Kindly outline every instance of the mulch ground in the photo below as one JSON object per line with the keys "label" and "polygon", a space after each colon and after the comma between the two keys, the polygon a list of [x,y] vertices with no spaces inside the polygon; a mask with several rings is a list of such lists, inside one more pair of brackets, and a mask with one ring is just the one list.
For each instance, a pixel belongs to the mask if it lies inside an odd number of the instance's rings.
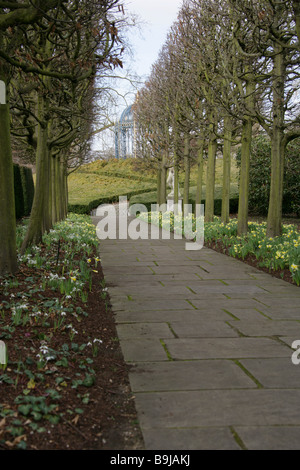
{"label": "mulch ground", "polygon": [[[114,316],[110,307],[109,298],[103,299],[101,284],[103,277],[102,269],[98,265],[97,272],[93,272],[92,288],[87,303],[77,302],[76,307],[82,308],[87,315],[75,325],[77,333],[73,340],[78,345],[85,344],[93,338],[99,338],[103,342],[97,343],[98,353],[93,357],[84,350],[82,354],[69,350],[67,356],[59,355],[56,359],[67,357],[67,363],[62,362],[60,366],[51,361],[37,373],[35,360],[26,360],[27,374],[24,370],[25,358],[37,352],[44,334],[51,338],[51,348],[56,351],[63,351],[69,336],[68,330],[62,327],[57,330],[38,328],[33,325],[18,326],[10,339],[8,334],[4,338],[9,352],[9,361],[8,368],[0,373],[8,375],[13,378],[13,383],[0,382],[0,448],[5,450],[16,449],[21,441],[25,442],[27,450],[143,450],[143,441],[137,419],[134,401],[128,378],[128,367],[125,363],[120,347],[116,330]],[[51,412],[55,418],[59,415],[59,421],[54,423],[31,413],[26,417],[17,412],[16,397],[24,401],[24,391],[34,397],[46,397],[47,406],[57,402],[56,408]],[[26,280],[30,274],[28,268],[21,268],[17,276],[19,283],[16,293],[21,291],[26,292]],[[70,385],[77,379],[83,379],[88,366],[93,368],[94,374],[90,383],[83,383],[74,388]],[[35,378],[30,387],[28,370],[35,374]],[[58,394],[59,398],[49,396],[48,392],[49,388]],[[43,298],[51,299],[53,292],[49,291],[44,293]],[[5,298],[0,289],[0,307]],[[17,370],[21,358],[23,366]]]}

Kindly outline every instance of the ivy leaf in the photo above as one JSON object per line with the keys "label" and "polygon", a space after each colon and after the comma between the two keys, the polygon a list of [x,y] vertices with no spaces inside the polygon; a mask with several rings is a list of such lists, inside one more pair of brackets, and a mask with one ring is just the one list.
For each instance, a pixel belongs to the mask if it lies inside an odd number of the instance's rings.
{"label": "ivy leaf", "polygon": [[95,382],[95,377],[91,375],[86,375],[86,376],[83,382],[83,385],[87,387],[91,387]]}
{"label": "ivy leaf", "polygon": [[27,415],[29,414],[31,409],[31,405],[29,404],[27,405],[23,404],[25,405],[20,405],[18,408],[18,412],[25,416],[29,416]]}
{"label": "ivy leaf", "polygon": [[31,414],[33,417],[35,421],[40,421],[42,417],[42,414],[36,411],[32,411]]}

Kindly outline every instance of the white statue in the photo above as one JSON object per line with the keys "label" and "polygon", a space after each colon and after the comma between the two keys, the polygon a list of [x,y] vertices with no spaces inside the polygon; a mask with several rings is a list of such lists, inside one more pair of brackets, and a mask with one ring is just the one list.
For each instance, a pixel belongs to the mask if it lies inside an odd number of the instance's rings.
{"label": "white statue", "polygon": [[[168,199],[170,199],[174,198],[175,179],[174,169],[173,167],[169,169],[169,171],[167,180],[167,184],[172,190],[168,195]],[[180,197],[181,196],[179,188],[179,183],[178,185],[178,197]]]}

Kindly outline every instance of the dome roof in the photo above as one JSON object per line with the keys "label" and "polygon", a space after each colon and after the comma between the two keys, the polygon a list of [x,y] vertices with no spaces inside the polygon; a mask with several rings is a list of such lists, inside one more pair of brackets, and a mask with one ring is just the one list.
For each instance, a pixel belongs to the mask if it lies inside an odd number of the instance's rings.
{"label": "dome roof", "polygon": [[120,118],[119,123],[133,122],[133,116],[132,109],[132,105],[131,105],[125,109],[122,113]]}

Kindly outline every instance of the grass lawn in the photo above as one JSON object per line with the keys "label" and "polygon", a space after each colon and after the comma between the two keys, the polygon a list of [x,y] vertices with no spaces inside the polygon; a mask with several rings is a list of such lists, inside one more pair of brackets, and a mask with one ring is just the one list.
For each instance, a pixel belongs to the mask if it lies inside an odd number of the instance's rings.
{"label": "grass lawn", "polygon": [[[155,172],[141,167],[141,161],[134,159],[119,160],[114,159],[106,161],[99,160],[81,167],[75,172],[70,174],[68,179],[69,197],[69,204],[87,204],[91,201],[104,197],[110,197],[118,194],[123,195],[138,190],[147,190],[153,188],[153,192],[147,193],[137,196],[133,196],[133,203],[156,202],[156,186],[157,184]],[[215,195],[216,199],[221,197],[222,191],[222,160],[216,160],[216,191]],[[236,196],[238,189],[237,182],[238,174],[238,170],[233,160],[231,174],[232,192],[232,196]],[[197,170],[196,166],[192,166],[191,172],[190,185],[191,185],[190,192],[191,199],[195,198],[196,192]],[[204,164],[203,181],[205,183],[206,173],[206,163]],[[180,185],[183,185],[184,174],[180,172]],[[203,197],[205,197],[205,185],[203,186]]]}
{"label": "grass lawn", "polygon": [[130,180],[125,177],[124,178],[79,172],[70,175],[68,179],[69,201],[70,204],[87,204],[92,201],[100,198],[111,197],[119,194],[121,195],[129,193],[133,191],[146,189],[154,187],[153,183],[149,182],[143,182],[135,180]]}
{"label": "grass lawn", "polygon": [[156,185],[156,180],[149,170],[146,174],[137,170],[137,163],[135,159],[119,160],[112,159],[107,161],[99,160],[90,164],[84,165],[74,172],[69,175],[68,180],[69,203],[73,205],[78,204],[87,204],[96,199],[111,197],[117,195],[125,195],[134,191],[146,190],[151,188],[155,189]]}

